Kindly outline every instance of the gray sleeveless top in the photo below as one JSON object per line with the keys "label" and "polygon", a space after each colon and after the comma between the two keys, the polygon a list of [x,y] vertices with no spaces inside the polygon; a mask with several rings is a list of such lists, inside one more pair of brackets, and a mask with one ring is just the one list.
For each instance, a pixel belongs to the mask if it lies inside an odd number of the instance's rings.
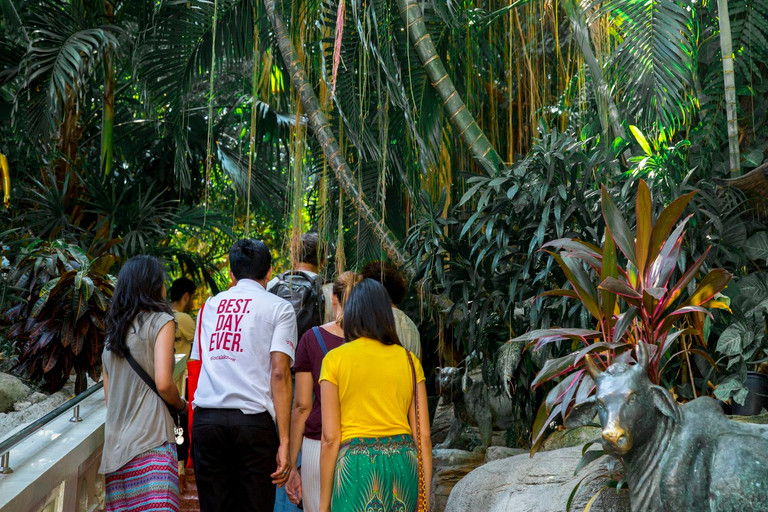
{"label": "gray sleeveless top", "polygon": [[[130,366],[126,360],[105,349],[102,356],[103,370],[108,377],[108,402],[106,415],[104,448],[99,472],[103,474],[114,472],[122,467],[138,455],[167,443],[175,443],[174,424],[165,404],[159,396],[155,394]],[[154,381],[155,374],[154,363],[155,342],[160,329],[168,323],[174,321],[174,316],[164,313],[144,313],[137,316],[127,336],[126,342],[132,356]]]}

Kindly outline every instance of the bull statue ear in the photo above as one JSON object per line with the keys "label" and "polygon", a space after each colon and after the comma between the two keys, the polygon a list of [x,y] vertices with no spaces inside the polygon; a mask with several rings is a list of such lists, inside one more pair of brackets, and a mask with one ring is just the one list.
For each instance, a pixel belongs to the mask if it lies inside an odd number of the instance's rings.
{"label": "bull statue ear", "polygon": [[654,406],[654,407],[664,415],[676,422],[681,422],[681,413],[679,405],[675,400],[669,391],[658,385],[651,385],[650,390]]}
{"label": "bull statue ear", "polygon": [[648,350],[646,344],[642,340],[638,340],[636,344],[636,355],[637,361],[639,365],[642,369],[644,373],[647,373],[649,366],[649,355]]}
{"label": "bull statue ear", "polygon": [[594,360],[590,354],[586,354],[584,358],[587,371],[590,376],[596,382],[601,373]]}

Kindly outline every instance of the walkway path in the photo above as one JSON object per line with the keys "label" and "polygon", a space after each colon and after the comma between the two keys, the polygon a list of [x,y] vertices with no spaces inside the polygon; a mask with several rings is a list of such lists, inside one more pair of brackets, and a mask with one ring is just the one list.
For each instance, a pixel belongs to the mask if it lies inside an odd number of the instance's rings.
{"label": "walkway path", "polygon": [[199,500],[197,490],[194,472],[192,469],[186,469],[185,475],[180,476],[181,493],[180,498],[180,512],[200,512]]}

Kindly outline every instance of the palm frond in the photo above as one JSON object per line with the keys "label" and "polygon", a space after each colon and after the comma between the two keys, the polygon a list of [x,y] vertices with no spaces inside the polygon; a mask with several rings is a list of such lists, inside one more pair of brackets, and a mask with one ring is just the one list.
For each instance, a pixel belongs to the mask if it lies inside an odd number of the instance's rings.
{"label": "palm frond", "polygon": [[613,83],[620,97],[626,98],[625,107],[645,126],[658,125],[663,129],[673,129],[681,125],[692,110],[693,102],[691,95],[696,64],[696,47],[693,26],[693,5],[684,0],[608,0],[596,13],[600,14],[609,13],[622,40],[612,56]]}
{"label": "palm frond", "polygon": [[100,62],[105,49],[116,47],[121,29],[112,25],[93,26],[92,21],[85,12],[79,11],[63,0],[52,0],[35,6],[28,17],[29,47],[20,65],[23,73],[23,83],[16,96],[15,119],[30,129],[35,138],[47,139],[52,133],[56,124],[57,115],[65,102],[73,100],[77,106],[80,101],[80,85]]}

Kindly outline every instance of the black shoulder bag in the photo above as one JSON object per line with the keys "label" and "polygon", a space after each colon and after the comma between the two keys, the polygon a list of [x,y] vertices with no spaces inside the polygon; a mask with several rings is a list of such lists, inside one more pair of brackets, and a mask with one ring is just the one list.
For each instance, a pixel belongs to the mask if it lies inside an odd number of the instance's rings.
{"label": "black shoulder bag", "polygon": [[144,382],[165,404],[169,411],[174,422],[174,434],[176,443],[179,447],[184,444],[184,433],[182,415],[186,410],[177,410],[165,401],[159,393],[154,381],[132,356],[128,351],[125,358],[131,367]]}

